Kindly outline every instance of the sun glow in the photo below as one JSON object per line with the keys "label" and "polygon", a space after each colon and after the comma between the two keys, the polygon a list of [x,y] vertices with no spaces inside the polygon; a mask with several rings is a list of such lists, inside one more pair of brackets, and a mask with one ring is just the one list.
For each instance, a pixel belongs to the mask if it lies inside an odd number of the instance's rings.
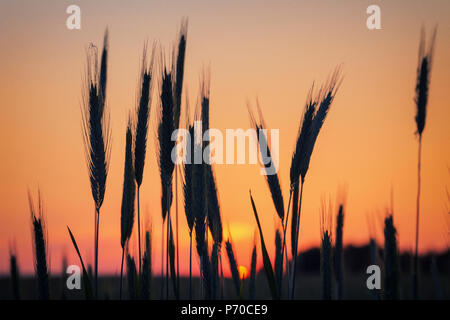
{"label": "sun glow", "polygon": [[247,278],[248,276],[248,271],[246,267],[244,266],[239,266],[238,268],[239,272],[239,276],[241,280],[243,280]]}

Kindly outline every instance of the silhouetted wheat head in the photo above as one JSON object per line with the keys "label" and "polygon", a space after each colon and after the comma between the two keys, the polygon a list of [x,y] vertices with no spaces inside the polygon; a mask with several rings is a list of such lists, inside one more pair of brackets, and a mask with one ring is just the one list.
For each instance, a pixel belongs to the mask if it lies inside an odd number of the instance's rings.
{"label": "silhouetted wheat head", "polygon": [[176,48],[176,50],[174,46],[173,56],[177,58],[174,60],[175,66],[173,66],[174,74],[173,93],[174,105],[174,109],[173,113],[174,117],[174,127],[179,129],[179,124],[181,112],[181,105],[182,93],[184,74],[185,56],[186,50],[187,32],[188,26],[188,20],[185,18],[182,20],[179,34]]}
{"label": "silhouetted wheat head", "polygon": [[128,254],[127,255],[127,273],[128,287],[129,299],[132,300],[136,300],[137,296],[138,284],[138,275],[134,258]]}
{"label": "silhouetted wheat head", "polygon": [[249,106],[248,108],[252,127],[255,128],[257,136],[261,158],[264,165],[266,171],[266,175],[265,175],[272,198],[276,211],[280,219],[283,220],[284,218],[284,202],[282,192],[280,185],[278,174],[271,171],[277,164],[274,164],[271,154],[270,146],[266,134],[267,126],[266,126],[261,109],[258,102],[257,103],[258,118],[255,117]]}
{"label": "silhouetted wheat head", "polygon": [[205,166],[206,168],[207,190],[208,222],[209,226],[214,242],[217,243],[218,249],[220,253],[220,251],[223,238],[223,229],[220,208],[218,193],[215,176],[211,165],[206,164]]}
{"label": "silhouetted wheat head", "polygon": [[152,266],[152,230],[150,227],[145,233],[145,250],[143,260],[143,264],[142,273],[141,277],[143,277],[141,291],[141,297],[143,294],[145,298],[148,290],[148,300],[150,297],[151,289],[151,285],[153,273]]}
{"label": "silhouetted wheat head", "polygon": [[304,160],[303,159],[307,156],[308,144],[311,139],[312,125],[316,107],[317,101],[312,98],[313,87],[312,87],[308,96],[308,97],[301,123],[297,137],[295,150],[292,157],[290,171],[290,177],[291,189],[293,193],[293,204],[291,230],[291,245],[293,258],[296,256],[296,239],[297,213],[299,210],[298,204],[299,200],[299,178],[302,173],[300,168],[301,164]]}
{"label": "silhouetted wheat head", "polygon": [[[195,214],[193,204],[193,173],[194,165],[189,161],[185,161],[183,167],[184,165],[184,179],[183,184],[184,202],[184,206],[187,223],[191,237],[193,229],[195,220]],[[186,157],[191,160],[194,155],[195,143],[191,142],[187,144],[188,148]],[[191,141],[194,136],[194,126],[189,124],[188,127],[188,131],[191,137]]]}
{"label": "silhouetted wheat head", "polygon": [[12,292],[12,296],[14,300],[20,300],[20,273],[17,259],[17,255],[12,251],[10,251],[10,277]]}
{"label": "silhouetted wheat head", "polygon": [[135,121],[136,125],[134,139],[134,159],[135,177],[138,187],[142,184],[143,174],[146,154],[147,138],[149,117],[151,105],[151,92],[153,81],[153,69],[155,46],[153,48],[150,59],[147,58],[147,45],[144,46],[141,70],[139,81],[138,101]]}
{"label": "silhouetted wheat head", "polygon": [[105,32],[103,49],[100,61],[100,69],[98,65],[98,56],[97,47],[91,44],[87,52],[87,66],[85,78],[85,86],[83,94],[83,102],[82,117],[84,142],[86,153],[86,159],[88,167],[92,194],[95,204],[96,212],[100,209],[104,199],[110,154],[110,141],[111,133],[110,128],[109,113],[107,112],[106,95],[107,71],[108,45],[108,31]]}
{"label": "silhouetted wheat head", "polygon": [[425,127],[429,92],[429,86],[434,48],[437,30],[435,27],[430,44],[426,49],[425,32],[423,28],[419,48],[419,58],[417,72],[416,95],[415,99],[416,105],[416,114],[415,119],[417,127],[417,133],[419,137],[418,162],[418,184],[416,204],[416,237],[413,273],[413,298],[418,299],[418,256],[419,234],[420,201],[421,183],[421,163],[422,141],[422,135]]}
{"label": "silhouetted wheat head", "polygon": [[189,250],[189,298],[192,299],[192,234],[194,226],[195,220],[194,204],[193,193],[193,165],[191,162],[193,155],[194,155],[195,143],[192,143],[192,137],[194,137],[194,126],[190,124],[189,115],[189,109],[186,105],[186,114],[187,128],[190,135],[191,139],[187,145],[187,150],[186,159],[189,159],[191,161],[185,161],[183,165],[184,173],[183,185],[184,205],[186,219],[189,231],[189,238],[190,243]]}
{"label": "silhouetted wheat head", "polygon": [[124,166],[124,176],[122,200],[121,211],[121,242],[122,252],[121,269],[120,292],[120,299],[122,296],[123,262],[127,244],[131,236],[133,228],[135,212],[135,202],[134,204],[136,187],[135,180],[133,163],[132,138],[131,119],[129,119],[126,131],[125,161]]}
{"label": "silhouetted wheat head", "polygon": [[47,238],[47,231],[45,225],[44,210],[39,190],[38,192],[38,203],[37,210],[34,206],[31,194],[28,192],[29,209],[30,209],[31,218],[33,234],[32,238],[33,240],[33,248],[35,272],[36,273],[38,288],[38,296],[40,300],[49,300],[49,280],[47,258],[48,249]]}
{"label": "silhouetted wheat head", "polygon": [[135,212],[135,202],[134,204],[136,188],[134,171],[133,162],[132,141],[131,120],[129,119],[126,131],[125,162],[124,160],[124,176],[122,200],[121,211],[121,245],[124,250],[126,243],[130,238],[133,228]]}
{"label": "silhouetted wheat head", "polygon": [[174,125],[172,87],[172,74],[163,66],[160,100],[161,100],[160,107],[160,111],[158,125],[158,135],[159,149],[158,147],[159,166],[162,188],[162,198],[161,203],[163,220],[165,220],[169,207],[172,201],[171,189],[172,187],[172,177],[174,169],[174,163],[172,162],[171,155],[172,150],[176,143],[170,139],[174,130]]}
{"label": "silhouetted wheat head", "polygon": [[82,123],[85,151],[91,186],[91,191],[95,205],[95,267],[95,296],[98,297],[98,240],[100,211],[104,198],[111,151],[110,146],[111,134],[109,113],[107,112],[106,95],[107,73],[108,47],[108,30],[105,32],[103,48],[100,60],[100,68],[98,65],[98,54],[97,47],[91,44],[87,53],[87,68],[85,78],[85,85],[83,93]]}
{"label": "silhouetted wheat head", "polygon": [[300,181],[300,189],[298,198],[294,197],[293,202],[293,208],[298,208],[298,212],[292,212],[291,233],[292,251],[294,264],[293,269],[291,293],[291,298],[294,298],[295,288],[295,284],[296,268],[301,208],[304,181],[308,170],[311,157],[316,141],[330,108],[339,87],[342,81],[341,69],[338,67],[330,77],[328,81],[322,86],[313,99],[314,85],[311,89],[308,95],[306,106],[298,133],[296,144],[291,163],[290,172],[291,191],[295,196],[297,195]]}
{"label": "silhouetted wheat head", "polygon": [[[208,254],[208,250],[206,242],[207,222],[207,213],[206,182],[206,174],[205,163],[195,164],[194,163],[192,172],[193,200],[193,205],[195,216],[195,221],[194,225],[195,229],[196,243],[197,252],[201,261],[201,273],[204,284],[206,297],[209,298],[210,288],[211,288],[210,265]],[[195,142],[195,147],[198,151],[196,152],[201,152],[202,148],[201,143]]]}
{"label": "silhouetted wheat head", "polygon": [[147,59],[147,45],[144,45],[144,47],[141,70],[139,81],[139,86],[138,101],[135,121],[136,125],[136,129],[134,137],[134,163],[135,179],[137,184],[138,228],[139,271],[141,271],[141,242],[140,207],[140,187],[142,183],[145,160],[149,116],[151,104],[152,72],[155,49],[155,46],[153,46],[152,54],[150,60]]}
{"label": "silhouetted wheat head", "polygon": [[330,202],[327,210],[325,202],[322,202],[321,211],[320,216],[321,220],[320,224],[321,228],[321,263],[322,285],[322,300],[331,300],[332,296],[332,242],[331,231],[332,211],[333,213],[332,207]]}
{"label": "silhouetted wheat head", "polygon": [[334,261],[334,271],[337,287],[337,299],[340,300],[343,298],[343,237],[344,215],[344,205],[340,203],[336,220],[336,234],[335,238]]}
{"label": "silhouetted wheat head", "polygon": [[430,42],[428,48],[426,48],[426,43],[425,32],[423,28],[422,31],[419,49],[418,62],[417,75],[416,90],[415,88],[416,94],[415,100],[416,106],[416,114],[415,119],[417,127],[417,134],[421,136],[425,127],[427,108],[428,99],[429,91],[429,86],[433,56],[435,42],[437,29],[435,28]]}
{"label": "silhouetted wheat head", "polygon": [[397,232],[393,221],[393,217],[394,216],[390,215],[385,218],[384,236],[385,238],[384,254],[385,276],[385,299],[390,300],[397,300],[399,297],[398,284],[399,286],[399,266],[398,255],[397,236]]}
{"label": "silhouetted wheat head", "polygon": [[151,266],[150,267],[151,261],[149,253],[149,252],[145,251],[143,256],[142,267],[142,271],[140,275],[139,290],[140,288],[140,299],[143,300],[149,300],[150,296],[150,286],[151,272],[150,274]]}
{"label": "silhouetted wheat head", "polygon": [[[201,82],[200,97],[200,110],[202,126],[202,135],[204,138],[202,146],[202,155],[206,155],[207,160],[206,160],[204,165],[205,175],[204,179],[205,185],[207,208],[207,217],[208,225],[212,235],[214,242],[218,244],[218,250],[220,254],[221,245],[223,238],[223,231],[218,190],[213,168],[209,161],[211,161],[209,151],[209,138],[207,131],[210,127],[210,77],[209,70],[205,70],[203,74]],[[194,134],[193,129],[191,134]]]}

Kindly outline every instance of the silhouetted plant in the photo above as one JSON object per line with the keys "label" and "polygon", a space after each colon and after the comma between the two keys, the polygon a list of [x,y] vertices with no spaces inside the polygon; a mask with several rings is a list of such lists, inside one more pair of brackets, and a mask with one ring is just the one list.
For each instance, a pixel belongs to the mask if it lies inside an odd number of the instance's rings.
{"label": "silhouetted plant", "polygon": [[277,228],[275,235],[275,273],[277,284],[278,292],[282,293],[283,266],[283,257],[282,246],[281,231]]}
{"label": "silhouetted plant", "polygon": [[320,223],[321,231],[321,262],[320,267],[322,279],[322,300],[332,300],[332,251],[331,228],[331,219],[333,210],[330,203],[328,210],[324,201],[321,207],[320,217],[321,219]]}
{"label": "silhouetted plant", "polygon": [[142,183],[146,152],[148,125],[151,103],[151,96],[152,80],[153,76],[152,71],[153,67],[154,47],[150,60],[147,59],[147,47],[145,44],[143,52],[141,71],[139,79],[139,100],[136,115],[136,124],[133,147],[134,145],[134,164],[135,178],[137,186],[137,197],[138,219],[138,240],[139,262],[139,269],[141,272],[141,237],[140,233],[141,229],[140,224],[140,188]]}
{"label": "silhouetted plant", "polygon": [[416,104],[416,114],[415,119],[417,127],[417,134],[419,138],[418,147],[418,182],[416,210],[416,230],[415,249],[413,273],[413,298],[418,300],[418,256],[419,234],[420,199],[421,185],[421,163],[422,141],[422,135],[425,127],[429,90],[429,86],[434,47],[436,35],[436,28],[433,33],[431,41],[428,48],[425,48],[425,34],[423,29],[422,32],[419,50],[419,57],[417,73],[417,82],[415,90],[416,94],[415,100]]}
{"label": "silhouetted plant", "polygon": [[[189,230],[189,238],[190,242],[189,253],[189,299],[192,299],[192,234],[194,226],[195,220],[195,214],[193,210],[193,193],[192,178],[193,164],[190,162],[194,154],[194,150],[195,144],[191,142],[187,144],[187,152],[186,159],[190,160],[184,162],[184,181],[183,185],[184,201],[184,206],[187,223]],[[194,126],[189,124],[189,118],[188,121],[188,131],[191,137],[194,137]]]}
{"label": "silhouetted plant", "polygon": [[240,295],[241,282],[238,269],[238,265],[235,256],[233,246],[230,239],[229,239],[225,242],[225,246],[229,263],[229,265],[232,277],[234,288],[235,286],[236,296]]}
{"label": "silhouetted plant", "polygon": [[276,281],[271,261],[266,247],[264,238],[255,203],[252,196],[251,191],[249,191],[250,199],[255,219],[256,220],[260,237],[262,255],[264,268],[268,284],[272,297],[272,298],[276,300],[280,298],[277,288]]}
{"label": "silhouetted plant", "polygon": [[98,297],[98,241],[100,210],[103,203],[106,186],[110,155],[110,140],[111,134],[109,116],[107,112],[106,97],[108,48],[108,30],[105,32],[103,48],[100,61],[100,69],[98,66],[98,60],[97,47],[91,45],[87,54],[87,69],[85,77],[84,100],[82,113],[83,125],[83,133],[87,165],[88,167],[92,194],[95,205],[95,238],[94,242],[95,254],[95,296]]}
{"label": "silhouetted plant", "polygon": [[343,237],[344,215],[344,207],[342,203],[339,207],[337,216],[336,221],[336,235],[335,239],[334,260],[334,273],[336,281],[337,291],[337,299],[342,301],[343,297],[343,254]]}
{"label": "silhouetted plant", "polygon": [[162,197],[161,201],[163,224],[167,222],[166,238],[166,297],[168,300],[169,290],[169,232],[170,210],[172,202],[172,177],[174,169],[174,164],[171,158],[171,152],[176,143],[171,139],[174,128],[174,113],[172,85],[172,75],[164,65],[162,75],[162,81],[160,99],[161,99],[160,108],[160,112],[158,124],[158,138],[159,146],[158,150],[159,158],[159,165],[161,180]]}
{"label": "silhouetted plant", "polygon": [[[328,81],[320,90],[316,98],[312,99],[313,89],[310,91],[305,110],[297,138],[296,145],[291,164],[290,173],[291,188],[295,188],[295,185],[300,181],[300,190],[298,199],[293,199],[293,207],[298,207],[298,211],[292,213],[291,235],[293,236],[291,240],[293,245],[293,262],[291,286],[291,299],[294,298],[295,291],[296,267],[297,258],[301,208],[304,182],[308,170],[311,157],[318,136],[342,80],[339,67],[337,68]],[[298,201],[298,205],[294,204]]]}
{"label": "silhouetted plant", "polygon": [[398,259],[397,232],[393,221],[393,217],[394,216],[390,215],[385,218],[385,223],[384,234],[385,238],[384,255],[385,277],[385,299],[390,300],[397,300],[399,297],[399,264]]}
{"label": "silhouetted plant", "polygon": [[41,300],[49,300],[50,296],[49,293],[49,281],[47,259],[48,248],[47,239],[47,231],[45,225],[44,210],[39,190],[38,192],[38,204],[37,209],[35,209],[30,192],[28,192],[28,197],[33,233],[32,240],[33,238],[34,267],[37,279],[38,289],[38,298]]}
{"label": "silhouetted plant", "polygon": [[214,242],[212,247],[211,256],[211,283],[212,299],[217,299],[217,295],[219,287],[219,256],[220,248],[219,250],[220,243],[216,242]]}
{"label": "silhouetted plant", "polygon": [[[273,160],[271,153],[269,144],[266,133],[267,128],[258,100],[257,103],[257,110],[258,118],[254,115],[250,107],[248,107],[251,125],[256,129],[256,134],[260,153],[263,165],[264,165],[266,181],[270,191],[277,215],[280,219],[283,230],[283,244],[280,248],[281,252],[281,256],[278,262],[282,264],[277,265],[277,261],[275,261],[275,267],[282,268],[275,271],[277,279],[278,292],[281,294],[281,280],[278,279],[280,271],[282,278],[283,258],[283,253],[285,253],[287,263],[288,259],[287,250],[285,250],[285,232],[288,221],[284,219],[285,217],[284,201],[277,171],[276,164]],[[288,279],[289,277],[289,269],[286,268]],[[288,208],[290,204],[291,198],[290,196]],[[288,292],[289,290],[289,282],[288,284]]]}
{"label": "silhouetted plant", "polygon": [[12,252],[10,252],[10,277],[12,292],[12,296],[14,300],[20,300],[20,273],[16,254]]}
{"label": "silhouetted plant", "polygon": [[135,202],[134,204],[136,188],[133,163],[132,140],[131,121],[129,118],[126,133],[125,159],[124,168],[124,176],[122,200],[121,211],[121,240],[122,254],[121,265],[120,288],[120,300],[122,297],[123,267],[125,251],[133,230],[135,211]]}
{"label": "silhouetted plant", "polygon": [[132,300],[136,300],[137,296],[138,288],[138,276],[137,272],[136,265],[134,258],[128,254],[127,255],[127,273],[128,287],[129,299]]}
{"label": "silhouetted plant", "polygon": [[256,239],[255,237],[251,258],[251,265],[249,283],[249,297],[250,301],[255,299],[256,287],[256,272],[257,256],[256,243]]}

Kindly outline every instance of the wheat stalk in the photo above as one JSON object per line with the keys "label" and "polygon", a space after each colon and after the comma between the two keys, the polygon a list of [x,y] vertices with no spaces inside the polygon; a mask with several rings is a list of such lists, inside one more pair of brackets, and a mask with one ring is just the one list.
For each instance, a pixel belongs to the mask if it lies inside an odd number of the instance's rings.
{"label": "wheat stalk", "polygon": [[143,260],[143,270],[141,274],[141,299],[147,300],[150,299],[151,290],[152,272],[152,251],[151,232],[151,228],[146,231],[145,236],[145,248]]}
{"label": "wheat stalk", "polygon": [[45,223],[44,212],[43,205],[39,189],[38,192],[38,206],[36,211],[30,192],[28,192],[29,209],[30,209],[31,218],[33,234],[32,238],[33,240],[34,263],[38,286],[38,296],[40,300],[49,300],[50,297],[49,292],[49,280],[47,258],[48,251],[47,234]]}
{"label": "wheat stalk", "polygon": [[[370,264],[373,265],[377,265],[377,255],[378,257],[377,250],[378,250],[376,241],[375,239],[371,237],[369,242],[369,246]],[[379,298],[379,294],[374,290],[372,290],[372,295],[371,295],[373,300],[378,300]]]}
{"label": "wheat stalk", "polygon": [[163,225],[167,216],[166,245],[166,289],[167,287],[166,297],[168,300],[169,288],[169,277],[168,273],[169,263],[168,251],[169,247],[169,234],[170,208],[172,201],[172,177],[174,169],[174,164],[171,158],[171,153],[175,143],[171,138],[174,127],[174,120],[173,115],[174,109],[173,105],[172,80],[172,74],[163,65],[160,101],[160,112],[158,122],[158,138],[159,146],[158,151],[162,193],[161,204],[162,209]]}
{"label": "wheat stalk", "polygon": [[127,272],[128,288],[129,296],[130,300],[135,300],[137,296],[138,284],[137,273],[136,264],[134,258],[127,253]]}
{"label": "wheat stalk", "polygon": [[343,297],[343,238],[344,213],[344,207],[342,203],[339,207],[337,216],[336,221],[336,235],[335,239],[334,262],[334,271],[337,287],[337,299],[342,301]]}
{"label": "wheat stalk", "polygon": [[233,283],[236,291],[236,295],[238,296],[240,295],[241,281],[239,275],[238,267],[234,252],[233,246],[230,238],[225,242],[225,246],[229,263],[229,265],[232,276]]}
{"label": "wheat stalk", "polygon": [[322,283],[322,296],[323,300],[331,300],[331,278],[332,280],[331,273],[331,235],[327,229],[322,235],[321,248],[321,261]]}
{"label": "wheat stalk", "polygon": [[211,298],[215,300],[216,298],[217,300],[217,295],[219,287],[219,261],[220,247],[221,243],[217,242],[214,242],[212,246],[211,257],[211,286],[212,286],[211,290],[212,294]]}
{"label": "wheat stalk", "polygon": [[133,228],[135,212],[135,206],[134,202],[136,189],[133,162],[131,121],[129,118],[126,133],[125,159],[124,170],[124,178],[121,211],[121,239],[122,255],[121,266],[120,289],[120,300],[122,297],[122,290],[123,268],[124,257],[126,246],[131,236]]}
{"label": "wheat stalk", "polygon": [[266,171],[266,179],[272,198],[276,211],[279,217],[283,221],[284,219],[284,204],[282,192],[280,185],[279,178],[277,172],[274,173],[269,169],[275,167],[271,154],[270,148],[266,134],[267,127],[265,123],[261,109],[257,101],[258,118],[256,118],[251,109],[249,105],[248,109],[250,118],[251,125],[255,129],[257,134],[259,149],[263,164]]}
{"label": "wheat stalk", "polygon": [[12,295],[14,300],[20,300],[20,273],[17,259],[17,255],[11,251],[10,254],[10,276],[12,291]]}
{"label": "wheat stalk", "polygon": [[393,221],[393,217],[394,216],[390,215],[385,218],[385,223],[384,234],[385,238],[384,253],[385,277],[385,299],[390,300],[397,300],[399,297],[398,287],[399,279],[399,267],[398,256],[397,237],[396,239],[397,232]]}
{"label": "wheat stalk", "polygon": [[275,234],[275,264],[274,262],[275,273],[278,291],[281,295],[282,289],[283,267],[283,260],[282,243],[281,232],[279,228],[277,228]]}
{"label": "wheat stalk", "polygon": [[[184,204],[185,214],[189,231],[190,244],[189,253],[189,298],[192,299],[192,234],[194,226],[195,220],[195,214],[193,210],[193,197],[192,174],[193,166],[190,161],[184,161],[184,179],[183,184]],[[190,160],[193,157],[195,144],[191,142],[188,146],[186,158]],[[188,131],[190,135],[192,142],[192,137],[194,137],[194,129],[193,125],[188,124]],[[187,121],[189,122],[189,118]]]}
{"label": "wheat stalk", "polygon": [[292,159],[290,171],[291,188],[300,182],[299,198],[294,200],[293,207],[298,201],[298,211],[292,214],[291,234],[294,236],[293,245],[293,264],[291,284],[291,299],[294,299],[295,289],[296,269],[298,246],[298,242],[300,226],[301,208],[304,182],[309,166],[310,160],[316,141],[332,103],[342,80],[340,68],[336,68],[334,72],[326,83],[321,88],[318,93],[316,98],[312,99],[313,87],[311,90],[308,97],[305,110],[297,138],[296,146]]}
{"label": "wheat stalk", "polygon": [[251,257],[250,281],[249,286],[249,297],[250,301],[255,299],[256,285],[256,271],[257,257],[256,238],[256,234],[255,232],[254,238],[254,242]]}
{"label": "wheat stalk", "polygon": [[417,81],[415,90],[416,94],[415,100],[416,104],[416,114],[415,119],[417,127],[417,133],[419,137],[418,148],[418,181],[416,207],[416,231],[415,248],[413,274],[413,298],[418,300],[418,255],[419,233],[420,200],[421,186],[421,163],[422,141],[422,135],[425,127],[429,90],[429,85],[436,33],[436,29],[434,30],[431,41],[428,48],[425,48],[425,33],[423,29],[419,48],[419,57],[417,73]]}
{"label": "wheat stalk", "polygon": [[[175,52],[175,47],[173,51],[173,56],[177,55],[176,56],[175,65],[173,66],[174,74],[173,94],[174,104],[174,129],[179,129],[179,124],[181,112],[181,106],[183,83],[184,74],[185,56],[186,50],[187,30],[187,26],[188,22],[187,19],[182,19],[178,40],[178,45]],[[179,288],[179,235],[178,212],[178,172],[176,169],[175,174],[175,200],[176,222],[176,242],[177,278],[177,284]]]}
{"label": "wheat stalk", "polygon": [[322,300],[331,300],[332,296],[332,251],[331,228],[331,221],[332,207],[330,202],[327,211],[326,205],[324,200],[322,203],[320,215],[321,241],[321,263],[322,285]]}
{"label": "wheat stalk", "polygon": [[[285,253],[286,259],[286,272],[289,279],[289,269],[287,264],[288,260],[287,250],[285,250],[285,233],[287,225],[289,212],[286,215],[286,221],[285,218],[285,213],[283,196],[277,172],[272,172],[273,168],[275,168],[277,164],[274,163],[271,153],[270,148],[266,134],[267,127],[258,101],[256,102],[258,118],[252,112],[250,105],[248,108],[250,118],[251,126],[256,129],[257,139],[262,160],[266,173],[266,179],[276,212],[281,221],[283,231],[283,237],[282,254]],[[290,195],[288,206],[288,212],[292,197]],[[281,269],[283,265],[283,257],[281,257]],[[280,286],[278,291],[281,295]],[[289,291],[289,281],[288,283],[288,293]]]}
{"label": "wheat stalk", "polygon": [[133,146],[134,146],[134,160],[135,178],[137,185],[137,197],[138,219],[138,234],[139,268],[141,272],[141,237],[140,233],[141,229],[140,224],[140,188],[142,184],[146,153],[147,137],[149,116],[151,104],[151,96],[152,80],[153,76],[152,72],[154,59],[155,46],[153,46],[152,54],[150,60],[147,59],[147,45],[144,45],[142,63],[139,81],[139,91],[138,95],[139,99],[136,114],[136,127]]}
{"label": "wheat stalk", "polygon": [[86,160],[89,171],[91,190],[95,206],[95,235],[94,239],[95,255],[95,296],[98,297],[98,241],[100,210],[104,199],[110,156],[110,142],[111,132],[109,122],[109,115],[106,111],[106,96],[108,47],[108,30],[105,32],[103,48],[100,61],[100,69],[98,66],[98,61],[97,48],[92,44],[88,50],[87,57],[87,67],[84,92],[84,101],[82,113],[83,131],[84,143],[86,154]]}

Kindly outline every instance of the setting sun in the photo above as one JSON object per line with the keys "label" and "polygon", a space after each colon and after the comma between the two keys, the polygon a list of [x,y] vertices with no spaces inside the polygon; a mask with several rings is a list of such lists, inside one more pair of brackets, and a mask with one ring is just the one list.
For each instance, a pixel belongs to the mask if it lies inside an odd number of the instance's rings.
{"label": "setting sun", "polygon": [[248,271],[246,267],[244,266],[239,266],[238,268],[239,272],[239,276],[241,280],[243,280],[247,278],[248,276]]}

